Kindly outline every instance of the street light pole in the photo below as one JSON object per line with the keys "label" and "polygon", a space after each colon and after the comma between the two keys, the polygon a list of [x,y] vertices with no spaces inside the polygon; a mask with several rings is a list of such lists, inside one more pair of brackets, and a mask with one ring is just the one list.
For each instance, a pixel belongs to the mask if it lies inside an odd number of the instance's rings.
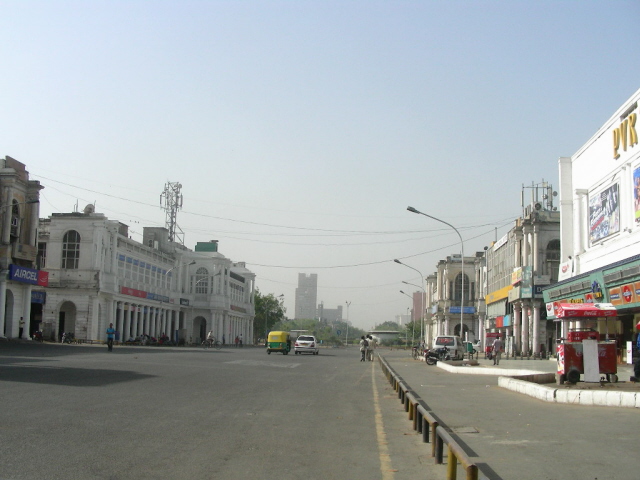
{"label": "street light pole", "polygon": [[347,319],[346,324],[347,330],[346,328],[345,346],[348,346],[348,338],[349,320],[349,307],[351,303],[351,301],[346,301],[347,309]]}
{"label": "street light pole", "polygon": [[419,211],[413,207],[409,206],[407,210],[413,213],[419,214],[427,217],[444,224],[452,228],[457,234],[460,240],[461,246],[461,292],[460,333],[461,340],[465,341],[464,340],[463,320],[464,318],[464,283],[465,278],[464,265],[464,245],[462,237],[460,233],[456,227],[447,222],[432,216]]}
{"label": "street light pole", "polygon": [[[414,344],[415,330],[414,326],[412,326],[412,348]],[[412,297],[403,291],[401,289],[400,292],[401,293],[409,297],[412,301],[413,303],[413,297]]]}
{"label": "street light pole", "polygon": [[[423,306],[422,304],[420,319],[421,317],[421,327],[420,332],[421,338],[421,342],[424,342],[423,328],[424,318],[424,313],[426,310],[426,290],[422,287],[420,287],[424,293],[423,300],[420,304],[425,303]],[[394,259],[394,262],[405,266],[419,273],[421,278],[421,283],[424,284],[424,277],[420,271],[415,268],[408,265],[402,262],[398,259]],[[402,282],[407,284],[407,282]]]}

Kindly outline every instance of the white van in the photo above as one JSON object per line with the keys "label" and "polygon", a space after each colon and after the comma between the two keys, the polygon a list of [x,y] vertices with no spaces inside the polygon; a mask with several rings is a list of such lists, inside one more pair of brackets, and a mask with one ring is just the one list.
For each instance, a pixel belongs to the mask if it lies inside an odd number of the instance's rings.
{"label": "white van", "polygon": [[463,342],[459,336],[447,335],[440,335],[435,338],[433,344],[433,349],[441,348],[445,346],[448,348],[452,359],[463,359],[465,352]]}

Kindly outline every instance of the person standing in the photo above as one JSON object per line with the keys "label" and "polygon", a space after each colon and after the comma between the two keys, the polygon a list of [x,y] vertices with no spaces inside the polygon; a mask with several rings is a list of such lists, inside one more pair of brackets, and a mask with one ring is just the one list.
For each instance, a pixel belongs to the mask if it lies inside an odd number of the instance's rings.
{"label": "person standing", "polygon": [[24,317],[20,317],[19,326],[19,336],[17,337],[22,338],[23,336],[23,334],[25,322],[23,318]]}
{"label": "person standing", "polygon": [[110,323],[109,326],[106,331],[107,335],[107,341],[108,351],[112,351],[113,347],[114,338],[115,334],[115,330],[112,323]]}
{"label": "person standing", "polygon": [[237,348],[239,344],[239,338],[240,337],[236,336],[234,341],[235,343],[235,347]]}
{"label": "person standing", "polygon": [[498,335],[495,340],[493,344],[493,364],[495,365],[499,365],[500,360],[503,347],[503,343],[499,335]]}
{"label": "person standing", "polygon": [[239,347],[242,347],[243,345],[243,337],[241,333],[239,336]]}
{"label": "person standing", "polygon": [[363,362],[366,360],[366,356],[368,347],[368,342],[365,337],[366,336],[361,336],[361,339],[359,343],[360,347],[361,356],[361,360],[359,361]]}

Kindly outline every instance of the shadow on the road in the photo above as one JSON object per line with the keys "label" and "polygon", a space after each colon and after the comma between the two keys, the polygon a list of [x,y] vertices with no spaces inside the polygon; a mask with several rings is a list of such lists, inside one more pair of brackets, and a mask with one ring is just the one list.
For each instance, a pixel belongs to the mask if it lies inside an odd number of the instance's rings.
{"label": "shadow on the road", "polygon": [[147,375],[129,371],[110,370],[102,369],[66,368],[53,367],[5,365],[0,367],[0,382],[16,382],[33,383],[68,386],[87,387],[99,387],[118,383],[135,381],[155,377],[152,375]]}

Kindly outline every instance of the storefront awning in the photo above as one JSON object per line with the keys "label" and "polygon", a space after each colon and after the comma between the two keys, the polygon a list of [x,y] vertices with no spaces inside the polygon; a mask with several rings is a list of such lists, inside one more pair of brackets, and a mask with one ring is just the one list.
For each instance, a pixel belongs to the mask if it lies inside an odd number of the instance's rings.
{"label": "storefront awning", "polygon": [[589,317],[587,318],[608,317],[617,317],[617,309],[610,303],[553,303],[553,313],[557,320]]}

